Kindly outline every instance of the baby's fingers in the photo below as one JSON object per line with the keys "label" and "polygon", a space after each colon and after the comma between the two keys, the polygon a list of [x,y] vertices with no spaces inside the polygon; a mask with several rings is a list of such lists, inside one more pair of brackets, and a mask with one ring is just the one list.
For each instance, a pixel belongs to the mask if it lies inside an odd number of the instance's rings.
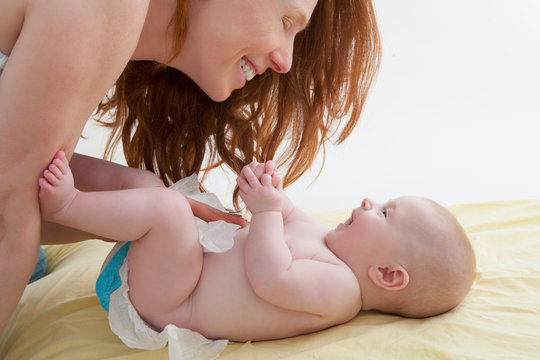
{"label": "baby's fingers", "polygon": [[272,186],[277,189],[281,191],[282,189],[283,191],[283,183],[281,177],[274,173],[271,180],[272,180]]}
{"label": "baby's fingers", "polygon": [[241,192],[245,192],[249,190],[250,187],[246,180],[243,177],[239,176],[238,178],[237,176],[237,181],[236,181],[239,188]]}
{"label": "baby's fingers", "polygon": [[256,178],[259,179],[265,171],[265,165],[260,163],[254,162],[253,161],[254,166],[250,166]]}
{"label": "baby's fingers", "polygon": [[254,171],[258,165],[259,163],[257,161],[253,161],[248,165],[247,166],[253,171]]}
{"label": "baby's fingers", "polygon": [[258,179],[253,172],[250,167],[244,167],[242,171],[241,177],[248,183],[250,187],[256,187],[260,185],[260,183]]}
{"label": "baby's fingers", "polygon": [[270,175],[274,174],[277,166],[273,160],[268,160],[264,165],[264,171],[265,173]]}
{"label": "baby's fingers", "polygon": [[273,187],[272,180],[271,176],[270,175],[265,173],[261,177],[261,184],[266,187]]}

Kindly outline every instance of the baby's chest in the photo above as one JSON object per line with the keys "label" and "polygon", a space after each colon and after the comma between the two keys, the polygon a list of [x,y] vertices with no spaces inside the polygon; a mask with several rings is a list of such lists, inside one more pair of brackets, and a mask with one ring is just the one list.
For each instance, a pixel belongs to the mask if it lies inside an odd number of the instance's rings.
{"label": "baby's chest", "polygon": [[324,243],[324,237],[319,232],[303,229],[303,231],[292,231],[286,232],[285,241],[292,255],[293,259],[317,259],[324,255],[329,251]]}

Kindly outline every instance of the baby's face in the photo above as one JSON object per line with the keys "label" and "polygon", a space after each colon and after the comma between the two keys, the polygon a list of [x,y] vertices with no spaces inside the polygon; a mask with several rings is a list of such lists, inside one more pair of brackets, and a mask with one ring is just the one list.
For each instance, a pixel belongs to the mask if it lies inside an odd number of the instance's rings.
{"label": "baby's face", "polygon": [[433,214],[425,199],[413,197],[402,197],[382,204],[367,199],[363,200],[361,206],[353,210],[350,218],[329,232],[326,238],[327,245],[337,256],[348,264],[356,263],[357,264],[380,263],[405,257],[413,248],[412,243],[416,240],[419,229],[432,224]]}

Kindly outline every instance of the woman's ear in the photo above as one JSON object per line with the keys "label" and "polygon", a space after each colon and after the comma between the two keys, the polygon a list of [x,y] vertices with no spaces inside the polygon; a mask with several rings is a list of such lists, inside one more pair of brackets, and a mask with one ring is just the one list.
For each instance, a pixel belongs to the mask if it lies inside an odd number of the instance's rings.
{"label": "woman's ear", "polygon": [[401,290],[405,288],[408,284],[409,280],[409,275],[406,269],[402,266],[398,264],[393,264],[391,265],[372,265],[368,270],[368,275],[372,282],[376,285],[386,290]]}

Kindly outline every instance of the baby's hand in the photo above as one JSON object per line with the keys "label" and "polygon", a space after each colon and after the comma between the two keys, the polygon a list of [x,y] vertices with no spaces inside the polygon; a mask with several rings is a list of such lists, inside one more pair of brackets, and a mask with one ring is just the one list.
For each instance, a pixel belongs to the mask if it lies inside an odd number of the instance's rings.
{"label": "baby's hand", "polygon": [[265,163],[259,163],[255,161],[251,162],[248,166],[253,172],[256,177],[260,182],[262,175],[267,174],[271,176],[272,181],[272,185],[278,190],[282,191],[283,187],[282,186],[282,182],[281,178],[275,171],[277,167],[274,161],[270,160]]}
{"label": "baby's hand", "polygon": [[[282,193],[281,179],[276,175],[274,177],[264,172],[258,179],[252,168],[252,164],[249,165],[244,167],[240,175],[237,179],[237,183],[239,187],[239,195],[245,203],[250,211],[254,214],[258,212],[269,211],[281,211],[282,203]],[[273,177],[278,183],[276,188],[273,184]],[[261,171],[256,169],[258,165],[255,166],[256,171]]]}

